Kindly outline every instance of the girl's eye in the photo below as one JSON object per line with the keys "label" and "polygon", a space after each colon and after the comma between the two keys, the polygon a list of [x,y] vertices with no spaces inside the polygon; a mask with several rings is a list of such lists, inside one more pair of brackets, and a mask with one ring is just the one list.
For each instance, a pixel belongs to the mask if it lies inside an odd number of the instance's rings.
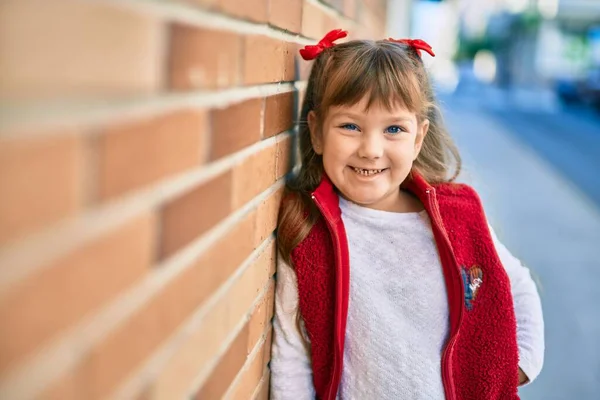
{"label": "girl's eye", "polygon": [[351,130],[359,130],[358,126],[354,124],[344,124],[340,126],[341,128]]}
{"label": "girl's eye", "polygon": [[387,128],[386,129],[386,133],[388,133],[394,135],[398,134],[402,132],[405,132],[406,130],[399,126],[391,126]]}

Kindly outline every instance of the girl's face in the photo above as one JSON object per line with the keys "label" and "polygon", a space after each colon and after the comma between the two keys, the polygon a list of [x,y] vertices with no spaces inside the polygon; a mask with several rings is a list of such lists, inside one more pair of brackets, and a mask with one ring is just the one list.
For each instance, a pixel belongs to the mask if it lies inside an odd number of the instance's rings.
{"label": "girl's face", "polygon": [[387,211],[397,211],[406,197],[400,192],[400,185],[407,177],[420,150],[429,126],[429,121],[418,122],[416,114],[400,106],[395,106],[390,112],[382,104],[374,104],[365,112],[368,99],[366,95],[360,102],[352,106],[334,106],[329,109],[320,130],[315,115],[311,110],[308,119],[313,147],[316,153],[322,155],[325,172],[344,197],[362,206]]}

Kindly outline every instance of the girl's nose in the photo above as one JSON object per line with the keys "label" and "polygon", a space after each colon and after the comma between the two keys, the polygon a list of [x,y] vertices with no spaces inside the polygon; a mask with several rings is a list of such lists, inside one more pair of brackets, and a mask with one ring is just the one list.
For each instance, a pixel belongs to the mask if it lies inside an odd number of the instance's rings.
{"label": "girl's nose", "polygon": [[360,146],[358,150],[358,155],[360,158],[371,159],[377,159],[383,157],[384,147],[384,139],[382,135],[374,134],[366,134],[362,136]]}

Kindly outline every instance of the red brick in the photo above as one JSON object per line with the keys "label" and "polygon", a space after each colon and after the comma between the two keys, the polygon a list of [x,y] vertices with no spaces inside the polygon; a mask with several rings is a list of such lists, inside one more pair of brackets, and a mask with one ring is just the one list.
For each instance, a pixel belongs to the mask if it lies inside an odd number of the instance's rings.
{"label": "red brick", "polygon": [[274,330],[270,329],[265,340],[265,342],[267,345],[263,348],[264,354],[263,356],[266,364],[270,361],[271,357],[271,348],[273,331]]}
{"label": "red brick", "polygon": [[201,164],[204,160],[205,148],[206,122],[205,111],[184,110],[143,120],[127,122],[108,127],[99,140],[99,148],[100,198],[105,199],[116,196],[152,183],[169,176]]}
{"label": "red brick", "polygon": [[259,352],[253,359],[248,361],[249,363],[241,373],[241,375],[235,386],[230,389],[227,397],[236,400],[244,400],[253,399],[252,395],[260,382],[264,371],[262,354],[263,354],[264,343],[263,343]]}
{"label": "red brick", "polygon": [[210,30],[183,25],[174,25],[171,29],[169,62],[170,70],[169,76],[171,89],[178,90],[201,89],[212,89],[236,86],[239,82],[240,58],[242,40],[237,34],[223,31]]}
{"label": "red brick", "polygon": [[163,292],[160,299],[162,306],[166,311],[163,318],[163,323],[167,326],[176,327],[188,317],[231,276],[254,249],[255,216],[250,216],[241,222],[213,245],[189,268],[177,277]]}
{"label": "red brick", "polygon": [[151,387],[149,386],[145,386],[135,395],[134,400],[153,400],[153,397],[151,391]]}
{"label": "red brick", "polygon": [[[272,278],[275,273],[276,269],[276,244],[275,239],[268,244],[255,262],[257,264],[261,267],[259,268],[263,281],[266,278]],[[284,190],[282,188],[281,192]]]}
{"label": "red brick", "polygon": [[303,7],[302,26],[302,35],[316,40],[320,40],[326,32],[324,27],[326,15],[324,11],[319,7],[309,2],[305,2]]}
{"label": "red brick", "polygon": [[276,172],[276,179],[280,178],[286,174],[292,169],[291,160],[293,160],[292,148],[293,140],[292,136],[285,139],[277,143],[277,150],[276,157],[277,161]]}
{"label": "red brick", "polygon": [[68,132],[64,134],[49,134],[45,137],[29,139],[13,138],[0,139],[0,211],[0,244],[19,238],[44,226],[76,213],[82,208],[84,199],[83,187],[84,175],[83,163],[84,155],[84,142],[78,134]]}
{"label": "red brick", "polygon": [[220,0],[174,0],[179,2],[188,3],[202,7],[211,9],[216,7]]}
{"label": "red brick", "polygon": [[247,351],[249,354],[260,339],[271,327],[271,319],[273,315],[273,309],[272,309],[274,294],[274,285],[271,284],[265,295],[255,309],[250,319],[249,324],[248,346]]}
{"label": "red brick", "polygon": [[[101,342],[87,352],[81,360],[66,376],[62,378],[43,393],[42,398],[47,399],[75,400],[82,399],[101,399],[106,398],[123,383],[124,379],[134,371],[171,332],[161,319],[163,313],[160,302],[153,298],[148,304],[104,338]],[[66,387],[70,391],[64,391]],[[76,385],[71,384],[76,381]]]}
{"label": "red brick", "polygon": [[363,4],[363,8],[368,9],[378,20],[382,20],[385,18],[385,14],[387,9],[387,2],[380,0],[364,0]]}
{"label": "red brick", "polygon": [[[206,399],[221,398],[225,393],[247,360],[247,356],[256,345],[262,335],[251,334],[251,319],[237,336],[233,343],[219,362],[204,385],[196,395],[194,399]],[[259,256],[254,265],[258,266],[257,272],[264,273],[269,276],[273,275],[275,271],[275,242],[273,241]],[[270,359],[270,349],[263,349],[262,357],[268,354]],[[273,289],[274,283],[269,280],[269,290]],[[271,343],[270,338],[267,336],[267,343]],[[270,299],[265,297],[268,306]],[[257,317],[262,317],[259,313]],[[254,324],[258,321],[254,319]]]}
{"label": "red brick", "polygon": [[268,12],[268,0],[246,0],[242,1],[236,0],[219,0],[220,9],[224,12],[239,18],[261,23],[267,22]]}
{"label": "red brick", "polygon": [[265,371],[261,385],[259,389],[259,391],[256,396],[253,400],[267,400],[269,399],[270,391],[270,370],[267,368]]}
{"label": "red brick", "polygon": [[[76,365],[70,374],[45,393],[44,398],[54,398],[58,395],[72,392],[65,389],[77,389],[75,399],[88,399],[105,398],[124,383],[125,379],[138,369],[202,302],[213,288],[202,280],[209,277],[215,285],[219,284],[218,279],[212,279],[215,264],[226,270],[239,263],[252,250],[248,238],[252,238],[251,230],[256,219],[251,214],[224,237],[192,267],[169,283],[129,319],[120,325],[85,355],[80,363]],[[210,339],[217,343],[240,321],[256,297],[256,293],[263,290],[267,284],[273,287],[274,264],[274,241],[269,246],[235,283],[226,300],[218,302],[214,313],[208,315],[214,328],[201,329],[199,339]],[[218,368],[213,374],[221,380],[209,379],[210,387],[205,389],[210,394],[227,388],[246,359],[250,325],[246,324],[226,355],[221,359]],[[157,388],[150,384],[143,393],[153,398],[161,393],[172,395],[187,389],[191,383],[192,374],[181,382],[161,382],[161,386],[166,384],[170,388]],[[183,345],[186,349],[195,348],[197,357],[205,357],[214,351],[205,349],[206,340],[192,341]],[[266,300],[266,310],[272,309],[272,300],[269,296]],[[176,364],[175,376],[180,377],[180,364]],[[194,377],[202,367],[201,363],[192,372]],[[231,248],[231,242],[237,243],[237,247]]]}
{"label": "red brick", "polygon": [[232,208],[235,210],[245,204],[268,188],[275,182],[276,164],[276,144],[273,145],[258,152],[250,156],[240,164],[234,167],[233,172]]}
{"label": "red brick", "polygon": [[[345,28],[341,21],[340,21],[338,17],[330,14],[326,14],[324,17],[323,22],[323,28],[325,32],[328,32],[335,29],[343,29]],[[346,40],[348,39],[343,39]]]}
{"label": "red brick", "polygon": [[[220,283],[219,274],[211,270],[213,265],[218,265],[226,272],[236,270],[255,248],[253,240],[254,234],[256,227],[256,215],[250,213],[222,238],[214,244],[201,256],[196,265],[200,269],[208,271],[214,274],[210,279],[206,277],[207,284],[205,284],[207,291],[214,290]],[[212,284],[208,284],[211,279],[213,280]]]}
{"label": "red brick", "polygon": [[[249,216],[217,242],[190,267],[170,282],[141,309],[92,350],[80,368],[83,372],[78,373],[88,382],[86,396],[93,398],[103,398],[122,383],[124,379],[155,351],[157,347],[169,337],[233,272],[253,250],[252,234],[254,229],[255,219]],[[151,398],[152,388],[148,387],[146,394]],[[246,352],[242,352],[242,357],[246,356]]]}
{"label": "red brick", "polygon": [[[184,398],[189,388],[200,373],[205,373],[208,366],[212,365],[220,353],[219,349],[232,331],[242,321],[246,320],[247,315],[266,288],[273,284],[273,271],[271,267],[271,254],[263,252],[257,261],[243,271],[226,290],[222,296],[206,310],[201,324],[180,345],[171,359],[153,382],[152,393],[154,398]],[[252,213],[245,218],[255,219]],[[212,268],[219,264],[213,263]]]}
{"label": "red brick", "polygon": [[284,93],[267,97],[265,102],[264,125],[264,137],[270,137],[290,129],[293,127],[295,115],[294,102],[294,92]]}
{"label": "red brick", "polygon": [[38,398],[42,400],[77,400],[81,397],[85,389],[82,387],[84,383],[78,374],[68,373],[61,377],[57,382],[53,382],[50,387],[45,390]]}
{"label": "red brick", "polygon": [[295,63],[296,47],[294,43],[288,42],[290,43],[285,43],[284,47],[284,51],[282,55],[284,68],[283,73],[283,81],[293,81],[297,80],[297,77],[295,69]]}
{"label": "red brick", "polygon": [[342,11],[343,9],[343,4],[344,0],[322,0],[326,3],[332,8],[337,9],[335,10]]}
{"label": "red brick", "polygon": [[228,171],[192,190],[164,206],[161,217],[162,234],[161,241],[161,258],[169,256],[189,243],[223,219],[231,212],[231,185],[232,173]]}
{"label": "red brick", "polygon": [[269,22],[273,25],[291,32],[298,33],[301,31],[302,21],[302,12],[303,0],[270,0],[269,9]]}
{"label": "red brick", "polygon": [[163,48],[163,25],[160,20],[149,13],[136,12],[130,7],[98,2],[29,0],[31,1],[0,1],[0,47],[2,51],[0,66],[0,97],[8,105],[12,100],[55,100],[59,98],[75,99],[129,97],[157,93],[163,83],[164,67],[161,59]]}
{"label": "red brick", "polygon": [[307,124],[307,121],[300,121],[302,109],[306,91],[305,89],[298,91],[298,101],[297,105],[298,107],[297,111],[298,119],[298,124],[301,128],[302,124]]}
{"label": "red brick", "polygon": [[30,353],[66,327],[109,300],[141,278],[148,271],[153,261],[155,229],[155,219],[153,215],[142,215],[45,267],[39,272],[12,287],[0,300],[0,317],[3,327],[0,331],[0,370],[4,370],[11,363]]}
{"label": "red brick", "polygon": [[164,324],[161,318],[161,305],[159,301],[152,301],[106,337],[85,356],[81,364],[77,366],[77,372],[85,382],[85,398],[96,399],[105,398],[118,387],[131,372],[141,364],[171,332],[168,326]]}
{"label": "red brick", "polygon": [[250,35],[245,37],[244,56],[244,83],[248,85],[264,83],[270,83],[284,81],[293,81],[295,78],[294,61],[294,56],[296,45],[291,43],[281,41],[263,36]]}
{"label": "red brick", "polygon": [[349,28],[347,23],[341,20],[341,18],[336,14],[325,12],[322,8],[310,3],[304,5],[303,14],[303,19],[302,34],[305,36],[310,37],[316,40],[320,40],[326,33],[334,29],[344,29],[349,30],[350,35],[353,31],[353,28],[347,29]]}
{"label": "red brick", "polygon": [[357,13],[357,0],[343,0],[343,11],[344,15],[351,19],[356,19]]}
{"label": "red brick", "polygon": [[252,395],[255,391],[262,380],[266,365],[269,360],[265,357],[267,354],[266,348],[271,346],[271,342],[264,341],[260,346],[253,358],[246,363],[245,370],[241,372],[241,376],[235,387],[231,389],[229,393],[231,398],[235,400],[243,400],[252,399]]}
{"label": "red brick", "polygon": [[271,236],[277,225],[277,221],[280,203],[283,193],[283,187],[270,196],[259,206],[258,210],[256,227],[255,238],[255,246],[259,246],[263,242],[270,236]]}
{"label": "red brick", "polygon": [[261,98],[257,98],[244,101],[220,110],[216,109],[211,112],[212,140],[210,155],[210,160],[215,160],[231,153],[242,149],[260,140],[261,136],[261,118],[264,100]]}
{"label": "red brick", "polygon": [[377,16],[376,12],[372,9],[367,7],[363,3],[361,12],[359,14],[360,25],[363,37],[366,39],[379,39],[384,37],[385,29],[385,25],[381,23],[381,18]]}
{"label": "red brick", "polygon": [[194,397],[195,400],[212,399],[216,399],[220,398],[225,394],[231,383],[245,362],[247,354],[246,349],[248,337],[248,324],[246,324],[242,330],[237,336],[221,360],[204,385]]}
{"label": "red brick", "polygon": [[[270,326],[274,311],[274,303],[275,299],[274,294],[274,285],[273,287],[273,292],[272,294],[269,290],[265,305],[269,320],[268,323]],[[273,253],[274,273],[276,270],[277,251],[277,247],[274,243],[274,255]]]}

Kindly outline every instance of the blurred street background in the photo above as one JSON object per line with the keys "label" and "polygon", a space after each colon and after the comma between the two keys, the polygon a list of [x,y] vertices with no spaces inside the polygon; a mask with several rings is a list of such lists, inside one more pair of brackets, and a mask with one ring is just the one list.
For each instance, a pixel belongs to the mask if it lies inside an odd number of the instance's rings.
{"label": "blurred street background", "polygon": [[460,179],[474,185],[480,193],[492,224],[507,247],[529,267],[538,284],[544,309],[546,328],[546,356],[544,369],[536,382],[519,390],[523,400],[578,399],[600,399],[600,311],[597,305],[600,298],[600,261],[597,254],[600,236],[600,0],[457,0],[438,1],[391,2],[398,16],[404,11],[410,16],[409,28],[397,25],[393,12],[388,19],[388,28],[393,36],[407,34],[427,40],[436,51],[436,59],[425,60],[436,79],[440,101],[452,133],[457,141],[466,163]]}

